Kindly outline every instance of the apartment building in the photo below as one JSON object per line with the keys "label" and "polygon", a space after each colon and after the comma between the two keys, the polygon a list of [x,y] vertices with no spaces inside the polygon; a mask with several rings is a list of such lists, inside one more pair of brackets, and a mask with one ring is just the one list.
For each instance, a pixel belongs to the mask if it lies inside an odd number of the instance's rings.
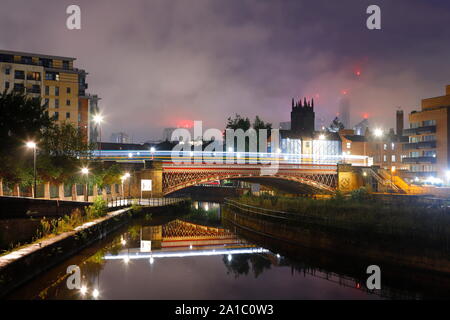
{"label": "apartment building", "polygon": [[55,119],[58,123],[70,123],[79,128],[88,141],[89,140],[91,111],[90,105],[98,102],[98,97],[87,94],[86,71],[74,67],[74,62],[77,58],[14,51],[0,50],[0,91],[8,90],[25,93],[33,97],[40,97],[43,103],[47,103],[49,115]]}
{"label": "apartment building", "polygon": [[430,177],[439,178],[444,181],[448,178],[448,174],[450,167],[450,149],[449,145],[450,137],[449,125],[450,121],[450,85],[447,85],[445,95],[431,98],[423,99],[421,105],[421,111],[412,111],[409,115],[410,128],[404,130],[404,135],[409,137],[409,143],[405,144],[404,149],[408,152],[408,156],[403,159],[403,163],[407,164],[412,174],[418,177]]}

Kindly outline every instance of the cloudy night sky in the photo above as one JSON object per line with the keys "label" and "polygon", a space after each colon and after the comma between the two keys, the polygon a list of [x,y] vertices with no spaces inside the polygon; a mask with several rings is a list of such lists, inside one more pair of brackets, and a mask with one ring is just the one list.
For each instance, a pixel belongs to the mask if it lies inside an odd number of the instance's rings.
{"label": "cloudy night sky", "polygon": [[[57,1],[1,0],[0,23],[0,49],[77,57],[76,67],[88,70],[89,93],[102,97],[100,104],[106,121],[103,131],[107,139],[112,132],[123,131],[133,136],[135,142],[161,138],[163,127],[174,127],[187,120],[203,120],[205,128],[223,128],[227,117],[237,113],[253,118],[256,114],[277,126],[280,121],[289,121],[291,97],[316,97],[316,128],[329,123],[338,111],[338,103],[345,89],[351,102],[351,123],[356,124],[366,113],[372,126],[393,127],[397,106],[408,112],[420,108],[420,99],[444,94],[445,85],[450,84],[450,2],[433,0],[384,1],[378,0],[305,1],[233,0],[133,0]],[[81,8],[82,30],[66,30],[66,6],[77,3]],[[381,7],[382,30],[367,30],[366,25],[366,7],[374,3]]]}

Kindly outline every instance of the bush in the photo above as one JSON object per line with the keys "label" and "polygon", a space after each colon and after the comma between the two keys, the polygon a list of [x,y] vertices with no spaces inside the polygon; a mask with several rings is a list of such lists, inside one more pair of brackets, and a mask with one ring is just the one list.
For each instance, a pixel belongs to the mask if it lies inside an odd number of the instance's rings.
{"label": "bush", "polygon": [[357,201],[364,201],[369,199],[370,197],[370,195],[368,191],[365,187],[361,187],[361,188],[354,190],[350,193],[350,196],[352,200]]}
{"label": "bush", "polygon": [[105,200],[103,200],[101,196],[100,196],[95,199],[95,200],[92,205],[89,206],[85,208],[87,217],[88,219],[89,220],[105,216],[107,212],[107,204]]}
{"label": "bush", "polygon": [[141,212],[142,210],[142,206],[138,205],[136,201],[133,201],[133,202],[131,206],[131,213],[133,214],[137,214]]}

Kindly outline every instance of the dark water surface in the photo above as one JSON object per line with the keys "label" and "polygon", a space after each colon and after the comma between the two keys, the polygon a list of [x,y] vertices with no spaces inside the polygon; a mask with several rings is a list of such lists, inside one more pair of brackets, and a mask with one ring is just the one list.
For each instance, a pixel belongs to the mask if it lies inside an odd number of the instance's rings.
{"label": "dark water surface", "polygon": [[[10,294],[9,299],[275,299],[373,299],[403,297],[396,294],[396,288],[385,288],[371,292],[365,289],[365,269],[360,278],[342,272],[311,263],[311,258],[287,247],[283,250],[283,245],[272,239],[261,241],[250,235],[248,231],[242,232],[222,219],[220,206],[216,203],[196,202],[193,206],[198,209],[194,213],[180,212],[178,216],[155,217],[135,221],[57,266],[44,273]],[[81,282],[83,290],[68,288],[67,283],[69,279],[67,269],[70,265],[79,266],[81,273]],[[416,292],[409,292],[409,297],[422,297],[420,290]]]}

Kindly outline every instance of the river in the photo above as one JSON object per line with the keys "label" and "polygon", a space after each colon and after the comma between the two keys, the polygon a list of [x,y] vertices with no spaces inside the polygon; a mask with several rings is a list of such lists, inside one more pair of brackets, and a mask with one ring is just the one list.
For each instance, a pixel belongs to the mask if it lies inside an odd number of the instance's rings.
{"label": "river", "polygon": [[[232,299],[376,299],[402,297],[405,288],[384,288],[372,291],[366,289],[366,277],[365,270],[355,276],[350,270],[329,261],[312,257],[307,251],[297,250],[290,245],[285,246],[275,239],[263,239],[259,236],[252,236],[250,230],[241,230],[223,219],[220,204],[195,201],[193,212],[180,212],[175,215],[147,217],[137,220],[113,233],[60,264],[43,273],[10,294],[6,299]],[[79,266],[82,289],[69,289],[70,278],[67,272],[68,266]],[[422,297],[419,288],[417,292],[410,292],[409,297]],[[355,265],[348,261],[341,261],[341,265]]]}

